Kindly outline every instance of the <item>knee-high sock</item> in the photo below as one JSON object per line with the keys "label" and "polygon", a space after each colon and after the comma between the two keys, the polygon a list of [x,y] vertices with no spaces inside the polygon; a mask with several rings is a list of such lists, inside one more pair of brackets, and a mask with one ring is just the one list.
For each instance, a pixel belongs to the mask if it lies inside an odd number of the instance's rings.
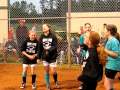
{"label": "knee-high sock", "polygon": [[25,71],[22,75],[22,83],[26,83],[26,79],[27,73]]}
{"label": "knee-high sock", "polygon": [[45,77],[46,85],[49,86],[50,84],[49,77],[49,73],[45,73]]}
{"label": "knee-high sock", "polygon": [[32,77],[32,84],[35,83],[36,79],[36,74],[33,74]]}
{"label": "knee-high sock", "polygon": [[113,88],[109,90],[115,90]]}
{"label": "knee-high sock", "polygon": [[53,76],[54,81],[56,84],[57,80],[57,73],[54,73]]}

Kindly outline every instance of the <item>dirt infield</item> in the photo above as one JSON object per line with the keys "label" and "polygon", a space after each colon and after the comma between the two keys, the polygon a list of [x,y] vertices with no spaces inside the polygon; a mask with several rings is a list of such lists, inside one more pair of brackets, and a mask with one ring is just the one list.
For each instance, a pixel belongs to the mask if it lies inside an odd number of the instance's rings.
{"label": "dirt infield", "polygon": [[[21,82],[21,78],[22,66],[21,64],[0,64],[0,90],[22,90],[20,89],[19,88]],[[51,81],[52,90],[77,90],[78,86],[79,86],[79,82],[76,80],[78,79],[76,79],[79,74],[79,70],[80,71],[78,66],[76,66],[71,68],[65,67],[58,67],[58,75],[60,76],[58,76],[60,87],[59,89],[56,89],[54,85],[52,77],[51,78],[50,77]],[[40,65],[38,65],[37,70],[37,90],[46,90],[45,85],[44,78],[44,74],[43,67]],[[31,78],[30,69],[28,70],[27,85],[26,89],[23,90],[32,90],[31,85]],[[114,90],[120,90],[120,83],[117,78],[115,81],[115,87],[116,89]],[[98,85],[97,90],[105,90],[103,84],[103,82],[100,82]]]}

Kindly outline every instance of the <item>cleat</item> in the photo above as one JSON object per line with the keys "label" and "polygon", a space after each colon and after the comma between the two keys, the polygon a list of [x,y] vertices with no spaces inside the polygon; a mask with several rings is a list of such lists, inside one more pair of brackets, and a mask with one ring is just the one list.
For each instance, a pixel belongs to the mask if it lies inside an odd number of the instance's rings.
{"label": "cleat", "polygon": [[36,89],[36,84],[34,82],[32,85],[32,89]]}
{"label": "cleat", "polygon": [[83,88],[84,87],[80,86],[79,85],[78,90],[82,90]]}
{"label": "cleat", "polygon": [[56,88],[60,88],[58,82],[56,82],[55,85]]}
{"label": "cleat", "polygon": [[24,89],[26,85],[24,84],[26,83],[22,83],[20,87],[22,89]]}
{"label": "cleat", "polygon": [[50,86],[47,86],[47,90],[51,90]]}

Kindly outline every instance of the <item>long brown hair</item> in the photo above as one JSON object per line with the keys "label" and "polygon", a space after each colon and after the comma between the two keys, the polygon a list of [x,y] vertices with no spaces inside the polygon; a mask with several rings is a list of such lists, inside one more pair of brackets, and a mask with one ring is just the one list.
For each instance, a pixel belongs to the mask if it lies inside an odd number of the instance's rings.
{"label": "long brown hair", "polygon": [[98,45],[100,41],[100,36],[97,32],[93,31],[91,31],[90,34],[89,39],[91,42],[93,46],[98,46]]}
{"label": "long brown hair", "polygon": [[42,24],[45,25],[49,28],[49,32],[52,32],[51,25],[47,23]]}
{"label": "long brown hair", "polygon": [[105,51],[104,46],[103,46],[99,44],[100,42],[100,36],[97,32],[93,31],[91,31],[90,34],[89,38],[93,46],[97,48],[97,50],[99,61],[100,64],[105,65],[107,57],[107,55]]}
{"label": "long brown hair", "polygon": [[120,41],[120,34],[118,32],[115,34],[115,38],[119,41]]}
{"label": "long brown hair", "polygon": [[107,31],[110,31],[110,34],[113,36],[115,36],[117,32],[117,27],[116,26],[112,24],[108,24],[106,27]]}

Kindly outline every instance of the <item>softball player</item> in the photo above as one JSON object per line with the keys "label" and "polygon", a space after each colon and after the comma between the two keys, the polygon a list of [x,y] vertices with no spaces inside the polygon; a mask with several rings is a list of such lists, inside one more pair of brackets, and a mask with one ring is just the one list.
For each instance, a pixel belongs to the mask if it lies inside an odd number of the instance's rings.
{"label": "softball player", "polygon": [[42,28],[43,30],[43,35],[42,33],[39,39],[39,44],[38,49],[39,47],[38,54],[39,59],[42,59],[43,60],[43,64],[45,69],[45,78],[47,89],[48,90],[50,90],[50,86],[49,75],[50,66],[52,68],[53,74],[53,78],[56,85],[58,88],[58,82],[57,78],[56,65],[57,51],[57,39],[54,33],[52,33],[49,25],[47,24],[43,24]]}
{"label": "softball player", "polygon": [[20,88],[25,88],[26,84],[26,80],[28,67],[30,64],[32,76],[32,89],[35,89],[36,87],[36,81],[35,83],[36,79],[36,72],[35,72],[37,61],[37,56],[38,42],[36,38],[36,33],[33,31],[29,31],[29,38],[27,40],[26,39],[22,45],[21,49],[23,61],[23,66],[22,79],[22,83]]}
{"label": "softball player", "polygon": [[106,90],[114,90],[114,86],[113,83],[114,85],[114,80],[117,73],[120,72],[120,48],[119,35],[117,35],[118,33],[117,34],[117,29],[116,25],[110,24],[109,23],[106,27],[105,34],[105,38],[106,36],[108,40],[107,41],[105,47],[105,51],[107,54],[108,55],[107,60],[105,67],[105,74],[104,85]]}
{"label": "softball player", "polygon": [[99,80],[100,81],[102,79],[102,77],[101,79],[103,73],[101,72],[101,68],[103,69],[101,66],[100,62],[99,64],[99,59],[97,49],[97,47],[100,41],[100,37],[98,33],[93,31],[89,31],[91,32],[88,32],[85,34],[84,43],[88,48],[87,53],[86,51],[86,56],[84,62],[85,62],[81,76],[79,78],[80,81],[82,81],[82,85],[80,89],[79,87],[79,90],[96,90],[96,88]]}

